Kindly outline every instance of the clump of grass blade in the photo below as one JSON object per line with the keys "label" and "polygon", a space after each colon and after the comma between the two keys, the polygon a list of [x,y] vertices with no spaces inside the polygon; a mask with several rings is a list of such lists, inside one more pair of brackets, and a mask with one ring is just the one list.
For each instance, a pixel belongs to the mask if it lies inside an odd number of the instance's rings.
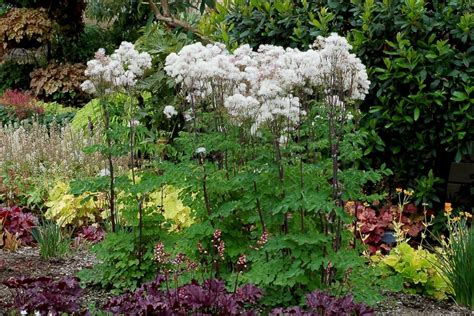
{"label": "clump of grass blade", "polygon": [[439,260],[439,268],[442,274],[450,284],[454,298],[457,304],[469,307],[472,310],[474,310],[474,229],[470,228],[465,225],[459,225],[455,231],[451,231],[451,235],[448,241],[441,241],[442,248],[435,250]]}
{"label": "clump of grass blade", "polygon": [[67,234],[63,233],[59,225],[51,221],[42,223],[32,231],[33,237],[38,243],[40,250],[40,256],[45,259],[54,258],[63,258],[69,251],[69,247],[71,239]]}

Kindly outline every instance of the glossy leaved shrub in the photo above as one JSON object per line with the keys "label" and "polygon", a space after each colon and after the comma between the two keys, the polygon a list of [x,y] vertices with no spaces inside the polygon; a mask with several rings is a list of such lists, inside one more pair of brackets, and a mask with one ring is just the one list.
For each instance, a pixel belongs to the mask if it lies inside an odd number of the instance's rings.
{"label": "glossy leaved shrub", "polygon": [[369,94],[361,106],[365,114],[361,122],[368,135],[365,146],[366,162],[370,165],[385,163],[394,173],[392,188],[399,184],[416,188],[415,192],[423,192],[419,202],[439,202],[448,178],[450,163],[468,157],[472,151],[474,111],[472,86],[474,54],[474,18],[471,1],[422,1],[410,0],[383,1],[379,0],[361,1],[336,1],[332,0],[295,2],[279,0],[271,2],[235,0],[222,2],[201,22],[201,29],[215,39],[224,42],[231,47],[246,43],[256,48],[259,44],[276,44],[285,46],[306,48],[319,35],[335,31],[349,38],[356,52],[367,66],[371,85]]}

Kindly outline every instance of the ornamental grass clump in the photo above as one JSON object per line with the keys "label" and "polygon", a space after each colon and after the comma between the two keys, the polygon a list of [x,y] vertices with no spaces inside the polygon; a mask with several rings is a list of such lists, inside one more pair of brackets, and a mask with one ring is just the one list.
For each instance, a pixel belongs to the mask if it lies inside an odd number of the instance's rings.
{"label": "ornamental grass clump", "polygon": [[60,226],[59,226],[54,222],[43,222],[35,228],[32,232],[32,234],[39,246],[40,257],[47,259],[52,258],[61,258],[65,256],[69,251],[69,246],[71,239],[67,234],[62,231]]}
{"label": "ornamental grass clump", "polygon": [[450,203],[446,203],[445,208],[445,215],[447,219],[447,226],[449,235],[447,239],[443,236],[440,240],[441,248],[434,248],[438,261],[438,267],[451,288],[455,301],[460,305],[467,306],[474,311],[474,230],[468,224],[472,219],[472,214],[467,212],[461,212],[456,215],[452,215],[452,208]]}

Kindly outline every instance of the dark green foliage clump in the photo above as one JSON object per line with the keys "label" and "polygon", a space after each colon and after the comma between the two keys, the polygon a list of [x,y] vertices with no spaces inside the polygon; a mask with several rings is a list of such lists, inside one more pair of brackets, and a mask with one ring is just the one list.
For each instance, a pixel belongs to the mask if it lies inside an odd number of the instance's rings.
{"label": "dark green foliage clump", "polygon": [[469,156],[472,152],[474,111],[472,86],[474,54],[474,18],[472,1],[457,0],[449,1],[382,1],[378,0],[358,1],[307,1],[295,2],[279,0],[273,1],[253,1],[235,0],[218,7],[202,24],[202,28],[216,40],[223,41],[232,47],[246,43],[256,47],[261,44],[270,44],[306,48],[320,35],[336,32],[349,38],[357,54],[368,68],[371,90],[361,108],[365,113],[362,123],[370,136],[366,143],[367,164],[373,166],[384,163],[395,172],[391,182],[392,188],[399,184],[413,187],[424,195],[418,200],[435,201],[443,197],[441,193],[448,178],[450,163]]}

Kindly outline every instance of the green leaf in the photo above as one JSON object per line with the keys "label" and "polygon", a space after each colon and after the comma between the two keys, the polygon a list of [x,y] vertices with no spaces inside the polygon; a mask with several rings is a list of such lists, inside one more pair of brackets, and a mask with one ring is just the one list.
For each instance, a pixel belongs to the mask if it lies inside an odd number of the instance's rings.
{"label": "green leaf", "polygon": [[469,99],[468,95],[467,95],[464,93],[459,91],[455,91],[453,94],[453,97],[452,95],[451,100],[461,102]]}
{"label": "green leaf", "polygon": [[457,150],[455,157],[455,162],[458,163],[461,161],[462,157],[461,151],[459,150]]}
{"label": "green leaf", "polygon": [[417,106],[417,108],[415,108],[414,113],[414,121],[417,121],[420,115],[420,110]]}

